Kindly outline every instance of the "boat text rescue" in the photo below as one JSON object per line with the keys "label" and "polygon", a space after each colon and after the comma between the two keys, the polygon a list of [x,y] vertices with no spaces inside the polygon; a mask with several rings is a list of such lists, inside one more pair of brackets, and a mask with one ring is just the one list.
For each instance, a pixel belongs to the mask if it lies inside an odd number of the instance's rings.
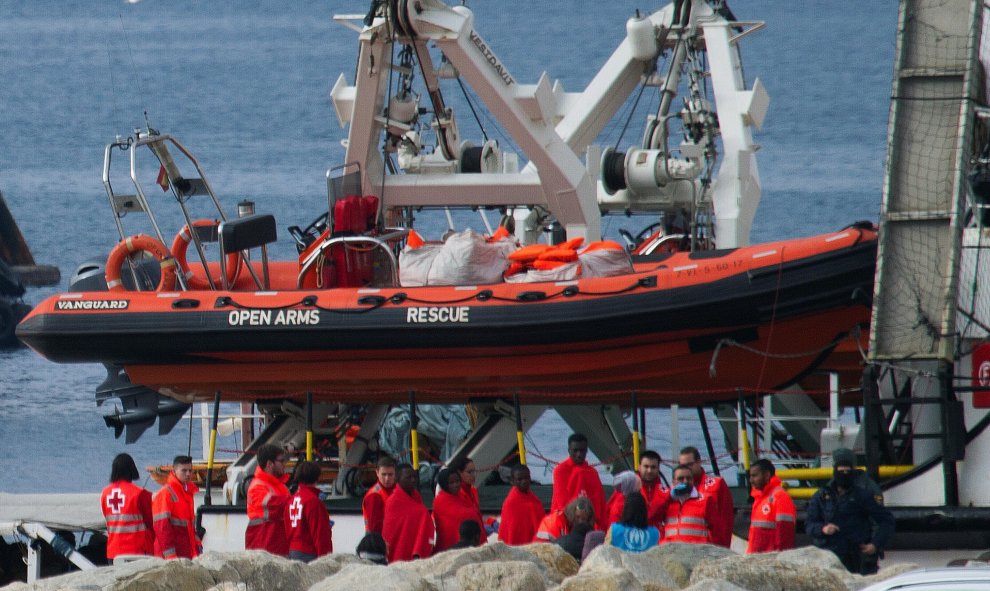
{"label": "boat text rescue", "polygon": [[469,307],[413,307],[407,308],[406,323],[469,323]]}
{"label": "boat text rescue", "polygon": [[233,326],[256,326],[283,325],[287,326],[318,325],[320,321],[319,310],[290,310],[239,310],[231,311],[228,315],[228,325]]}

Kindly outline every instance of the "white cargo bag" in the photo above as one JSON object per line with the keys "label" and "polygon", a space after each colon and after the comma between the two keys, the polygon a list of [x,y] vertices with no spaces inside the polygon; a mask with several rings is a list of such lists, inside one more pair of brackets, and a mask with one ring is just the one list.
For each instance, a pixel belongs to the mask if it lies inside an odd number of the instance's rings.
{"label": "white cargo bag", "polygon": [[586,278],[595,277],[609,277],[634,272],[630,256],[625,250],[599,249],[577,254],[582,268],[582,277]]}

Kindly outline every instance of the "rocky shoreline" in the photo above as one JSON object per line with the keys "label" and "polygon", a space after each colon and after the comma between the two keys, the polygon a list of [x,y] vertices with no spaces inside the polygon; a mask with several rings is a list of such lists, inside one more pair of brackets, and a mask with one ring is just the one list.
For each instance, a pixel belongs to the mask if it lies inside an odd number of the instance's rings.
{"label": "rocky shoreline", "polygon": [[305,565],[259,551],[228,553],[208,553],[194,560],[165,561],[156,558],[62,575],[31,584],[17,583],[4,587],[5,591],[238,591],[286,590],[333,591],[485,591],[671,591],[683,589],[690,591],[856,591],[874,582],[918,567],[912,564],[897,564],[868,577],[849,574],[833,554],[813,547],[758,555],[741,555],[722,547],[673,543],[659,546],[641,554],[631,554],[609,546],[598,547],[581,565],[556,545],[539,543],[515,548],[498,542],[476,548],[445,552],[429,559],[378,566],[349,554],[334,554]]}

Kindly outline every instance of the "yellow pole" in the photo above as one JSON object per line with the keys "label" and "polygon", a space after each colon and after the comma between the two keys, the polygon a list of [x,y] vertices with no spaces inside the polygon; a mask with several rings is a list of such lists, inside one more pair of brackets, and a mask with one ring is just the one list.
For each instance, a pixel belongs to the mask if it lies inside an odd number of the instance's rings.
{"label": "yellow pole", "polygon": [[517,444],[517,448],[521,465],[526,465],[526,452],[523,434],[523,429],[520,405],[518,391],[515,391],[513,400],[516,426]]}
{"label": "yellow pole", "polygon": [[412,465],[415,470],[419,471],[419,457],[418,434],[417,430],[418,424],[418,419],[416,409],[415,395],[414,391],[410,390],[410,408],[411,428],[410,432],[411,438],[411,449]]}
{"label": "yellow pole", "polygon": [[312,392],[307,392],[307,420],[306,443],[306,461],[313,461],[313,399]]}
{"label": "yellow pole", "polygon": [[639,415],[637,401],[637,396],[635,390],[631,394],[631,410],[633,418],[633,422],[632,445],[634,470],[638,469],[640,462],[640,434]]}

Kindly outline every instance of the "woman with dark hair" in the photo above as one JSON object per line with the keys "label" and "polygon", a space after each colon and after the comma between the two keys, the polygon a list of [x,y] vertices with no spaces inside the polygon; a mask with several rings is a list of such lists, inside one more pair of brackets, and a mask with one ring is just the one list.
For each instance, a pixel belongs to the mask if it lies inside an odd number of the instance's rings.
{"label": "woman with dark hair", "polygon": [[154,555],[154,527],[151,492],[133,483],[141,478],[132,456],[126,453],[121,453],[114,458],[111,469],[110,484],[101,492],[101,507],[107,523],[107,560],[112,561],[116,556],[131,555]]}
{"label": "woman with dark hair", "polygon": [[642,552],[659,544],[660,532],[656,527],[649,526],[647,520],[648,513],[645,498],[639,493],[633,493],[625,496],[625,501],[620,521],[611,525],[606,535],[605,543],[630,552]]}
{"label": "woman with dark hair", "polygon": [[471,502],[480,511],[480,502],[478,493],[475,485],[477,473],[477,469],[473,461],[467,457],[460,457],[450,462],[449,469],[457,472],[461,479],[460,495]]}
{"label": "woman with dark hair", "polygon": [[456,471],[449,468],[443,468],[437,474],[439,490],[434,500],[433,507],[433,515],[437,533],[435,553],[448,549],[458,542],[460,538],[460,527],[463,522],[469,520],[476,521],[483,532],[483,524],[480,511],[467,498],[460,494],[462,483],[461,477]]}

